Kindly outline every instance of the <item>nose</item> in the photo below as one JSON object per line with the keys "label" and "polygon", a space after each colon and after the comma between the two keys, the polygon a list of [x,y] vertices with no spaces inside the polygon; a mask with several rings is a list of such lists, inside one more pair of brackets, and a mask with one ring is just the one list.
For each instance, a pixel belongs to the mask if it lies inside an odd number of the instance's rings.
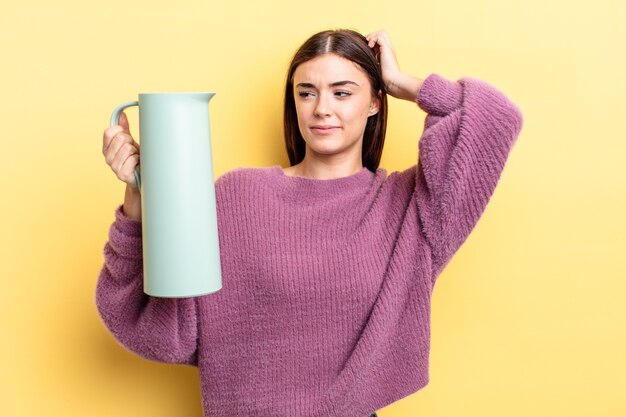
{"label": "nose", "polygon": [[315,107],[314,112],[316,117],[328,117],[331,113],[331,106],[329,102],[328,94],[321,93],[318,97]]}

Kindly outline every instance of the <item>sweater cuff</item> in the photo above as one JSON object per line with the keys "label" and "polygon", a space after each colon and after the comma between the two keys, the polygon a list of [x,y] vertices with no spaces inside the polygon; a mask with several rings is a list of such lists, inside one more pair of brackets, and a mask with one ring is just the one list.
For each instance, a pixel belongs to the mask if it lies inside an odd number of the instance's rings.
{"label": "sweater cuff", "polygon": [[461,106],[463,93],[463,88],[461,84],[457,82],[451,81],[433,72],[424,80],[417,97],[416,102],[420,108],[429,114],[440,116],[445,116]]}
{"label": "sweater cuff", "polygon": [[124,214],[122,208],[122,204],[115,209],[115,221],[109,231],[109,243],[114,250],[123,257],[134,258],[141,258],[142,254],[142,222],[128,218]]}

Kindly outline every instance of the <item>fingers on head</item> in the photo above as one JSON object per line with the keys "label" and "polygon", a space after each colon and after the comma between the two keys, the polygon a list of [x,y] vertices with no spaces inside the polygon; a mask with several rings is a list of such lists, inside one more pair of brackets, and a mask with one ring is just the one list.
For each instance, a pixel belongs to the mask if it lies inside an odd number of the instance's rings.
{"label": "fingers on head", "polygon": [[386,34],[385,30],[379,30],[372,32],[366,35],[365,37],[368,39],[374,37],[378,37],[382,35]]}
{"label": "fingers on head", "polygon": [[378,31],[372,33],[367,36],[366,37],[369,47],[374,47],[383,43],[388,44],[390,44],[389,39],[387,35],[384,31]]}

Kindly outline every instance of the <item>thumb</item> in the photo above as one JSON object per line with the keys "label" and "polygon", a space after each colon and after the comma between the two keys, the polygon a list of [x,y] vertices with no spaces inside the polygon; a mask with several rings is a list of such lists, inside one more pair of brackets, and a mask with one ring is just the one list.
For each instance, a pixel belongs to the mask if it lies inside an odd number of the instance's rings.
{"label": "thumb", "polygon": [[125,131],[129,131],[129,124],[128,119],[124,112],[121,112],[119,118],[119,124]]}

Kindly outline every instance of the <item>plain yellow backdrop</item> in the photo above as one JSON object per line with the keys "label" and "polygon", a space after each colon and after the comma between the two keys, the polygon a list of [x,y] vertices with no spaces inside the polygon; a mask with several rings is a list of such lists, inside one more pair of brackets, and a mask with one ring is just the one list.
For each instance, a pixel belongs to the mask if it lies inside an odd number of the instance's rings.
{"label": "plain yellow backdrop", "polygon": [[[581,4],[564,0],[398,1],[243,2],[138,0],[101,2],[4,0],[0,12],[1,241],[0,246],[1,333],[0,416],[202,416],[197,370],[190,367],[164,365],[144,360],[121,348],[101,323],[94,304],[95,286],[114,209],[122,200],[124,187],[105,163],[101,151],[102,134],[114,106],[150,91],[215,91],[210,105],[215,177],[238,166],[289,165],[282,139],[281,99],[285,70],[293,52],[309,35],[326,28],[349,27],[366,33],[383,28],[390,34],[402,69],[422,79],[433,72],[454,80],[464,76],[479,78],[499,88],[521,108],[526,122],[494,195],[478,226],[440,277],[433,296],[431,378],[428,387],[381,410],[380,417],[494,416],[607,417],[626,416],[626,215],[626,4],[623,0],[599,0]],[[390,172],[414,165],[425,114],[414,104],[391,100],[388,135],[381,166]],[[132,128],[137,133],[137,109],[129,109]]]}

